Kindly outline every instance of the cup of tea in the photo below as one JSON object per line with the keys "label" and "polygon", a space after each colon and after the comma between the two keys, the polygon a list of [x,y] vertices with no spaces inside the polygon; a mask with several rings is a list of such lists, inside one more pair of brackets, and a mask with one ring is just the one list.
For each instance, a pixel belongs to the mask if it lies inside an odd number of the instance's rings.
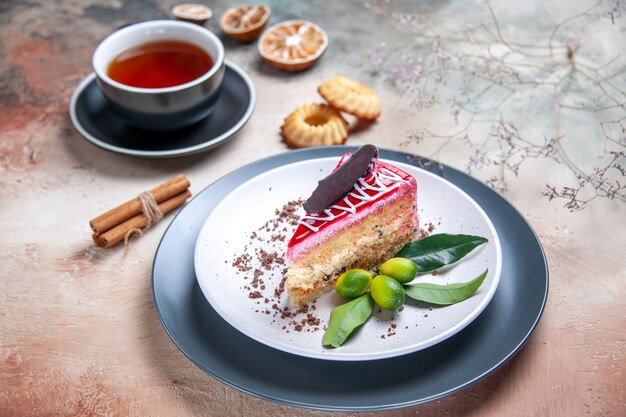
{"label": "cup of tea", "polygon": [[102,41],[95,50],[92,62],[99,87],[109,102],[113,111],[131,125],[149,130],[171,130],[190,125],[207,117],[218,100],[225,71],[224,64],[224,48],[218,37],[204,27],[186,22],[170,20],[155,20],[133,24],[117,30]]}

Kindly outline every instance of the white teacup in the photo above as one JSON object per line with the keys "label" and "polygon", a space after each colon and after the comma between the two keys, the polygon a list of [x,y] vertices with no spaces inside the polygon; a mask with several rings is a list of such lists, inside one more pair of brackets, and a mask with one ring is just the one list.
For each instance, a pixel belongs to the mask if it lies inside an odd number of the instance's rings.
{"label": "white teacup", "polygon": [[[103,40],[95,50],[92,62],[99,86],[114,111],[130,124],[141,128],[155,130],[168,130],[180,128],[202,120],[209,115],[218,99],[225,71],[224,64],[224,49],[220,39],[207,29],[195,24],[172,20],[155,20],[130,25],[116,31]],[[142,88],[126,85],[112,79],[107,74],[109,65],[119,54],[128,49],[145,43],[160,40],[172,40],[190,43],[204,50],[212,59],[213,65],[206,73],[188,83],[164,88]]]}

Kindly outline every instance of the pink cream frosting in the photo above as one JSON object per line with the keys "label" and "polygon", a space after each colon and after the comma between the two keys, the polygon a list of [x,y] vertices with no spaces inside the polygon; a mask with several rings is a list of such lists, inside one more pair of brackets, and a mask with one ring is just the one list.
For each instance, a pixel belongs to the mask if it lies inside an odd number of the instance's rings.
{"label": "pink cream frosting", "polygon": [[[340,230],[354,223],[358,223],[371,213],[375,212],[385,205],[398,199],[408,193],[412,195],[415,202],[417,201],[417,182],[413,176],[392,165],[377,160],[375,169],[359,179],[349,194],[330,208],[321,213],[307,214],[301,219],[294,234],[289,242],[286,257],[291,260],[296,259]],[[346,153],[334,169],[335,170],[351,157],[352,153]],[[414,229],[418,227],[417,210],[415,210],[414,222],[405,226]]]}

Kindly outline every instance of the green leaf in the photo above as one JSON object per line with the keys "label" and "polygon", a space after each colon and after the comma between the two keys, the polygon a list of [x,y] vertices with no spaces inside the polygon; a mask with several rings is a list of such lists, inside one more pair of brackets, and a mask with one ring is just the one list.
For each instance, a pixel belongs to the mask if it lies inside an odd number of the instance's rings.
{"label": "green leaf", "polygon": [[488,274],[488,269],[476,278],[468,282],[462,283],[458,283],[447,285],[440,285],[429,283],[425,283],[409,284],[404,286],[405,292],[407,296],[416,300],[439,305],[448,305],[457,303],[466,300],[474,294],[482,284]]}
{"label": "green leaf", "polygon": [[396,257],[408,258],[417,264],[419,273],[434,271],[442,267],[456,262],[472,251],[476,247],[488,242],[488,239],[479,236],[444,234],[435,234],[419,240],[408,243],[397,253]]}
{"label": "green leaf", "polygon": [[374,302],[369,292],[349,302],[334,308],[331,312],[329,324],[322,341],[324,346],[331,346],[336,348],[341,346],[355,329],[365,323],[371,315],[374,309]]}

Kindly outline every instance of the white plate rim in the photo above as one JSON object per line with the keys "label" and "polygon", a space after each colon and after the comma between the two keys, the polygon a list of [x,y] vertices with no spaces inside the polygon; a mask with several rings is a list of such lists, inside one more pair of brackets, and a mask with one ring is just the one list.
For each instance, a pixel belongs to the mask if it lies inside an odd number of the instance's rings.
{"label": "white plate rim", "polygon": [[[203,236],[208,232],[211,217],[217,210],[222,203],[218,204],[205,219],[199,231],[194,250],[194,269],[198,284],[204,296],[216,312],[228,323],[240,332],[264,345],[289,353],[310,358],[333,361],[344,361],[349,362],[379,360],[405,355],[419,351],[435,345],[453,336],[466,327],[478,317],[491,301],[498,287],[501,278],[502,264],[502,251],[498,234],[492,222],[480,205],[464,191],[454,184],[435,174],[416,166],[396,161],[381,158],[382,161],[391,163],[402,169],[416,170],[432,179],[445,185],[458,193],[472,205],[483,218],[492,234],[496,252],[496,263],[493,274],[493,282],[480,304],[474,308],[470,314],[454,326],[432,338],[410,345],[384,351],[384,354],[373,355],[372,353],[341,353],[341,348],[325,350],[323,354],[293,346],[286,343],[276,341],[262,335],[235,326],[229,318],[228,314],[213,297],[209,286],[203,278],[204,272],[199,266],[198,260],[205,253],[202,249]],[[290,163],[264,171],[263,175],[276,170],[287,169],[289,166],[311,161],[310,159]],[[229,195],[235,192],[255,178],[250,178],[230,191]],[[338,161],[341,157],[323,157],[313,159]],[[491,267],[488,273],[491,274]]]}

